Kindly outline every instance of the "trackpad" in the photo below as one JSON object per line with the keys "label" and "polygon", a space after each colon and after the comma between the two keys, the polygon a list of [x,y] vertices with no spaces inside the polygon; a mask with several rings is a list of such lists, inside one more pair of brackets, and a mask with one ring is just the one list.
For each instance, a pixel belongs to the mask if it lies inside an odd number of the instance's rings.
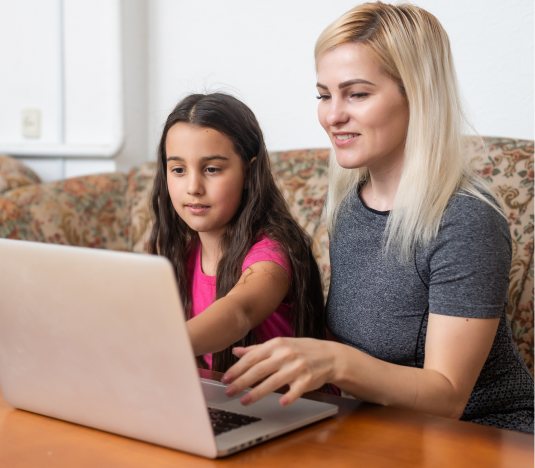
{"label": "trackpad", "polygon": [[205,399],[208,406],[212,403],[215,404],[221,404],[226,403],[239,398],[246,392],[243,392],[233,397],[227,397],[225,393],[226,386],[222,384],[214,382],[208,382],[201,378],[201,384]]}

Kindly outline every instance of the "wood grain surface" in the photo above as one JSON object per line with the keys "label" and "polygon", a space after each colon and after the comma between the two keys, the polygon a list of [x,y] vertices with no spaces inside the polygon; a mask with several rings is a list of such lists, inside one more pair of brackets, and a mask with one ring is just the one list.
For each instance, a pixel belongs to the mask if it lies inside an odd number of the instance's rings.
{"label": "wood grain surface", "polygon": [[[161,447],[27,412],[11,408],[0,393],[0,468],[39,467],[70,468],[145,467],[157,468],[234,466],[239,467],[323,467],[327,468],[350,467],[452,467],[521,468],[534,466],[534,436],[413,412],[383,407],[323,394],[312,392],[306,398],[335,403],[341,408],[338,416],[312,425],[224,459],[209,460]],[[220,375],[209,371],[200,371],[202,377],[219,380]]]}

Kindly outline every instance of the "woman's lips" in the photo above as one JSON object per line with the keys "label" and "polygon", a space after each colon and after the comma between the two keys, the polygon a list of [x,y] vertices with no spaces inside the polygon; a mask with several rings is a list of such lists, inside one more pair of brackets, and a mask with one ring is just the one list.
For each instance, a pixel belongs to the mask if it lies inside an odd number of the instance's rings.
{"label": "woman's lips", "polygon": [[340,147],[348,145],[355,141],[362,135],[360,134],[355,134],[345,133],[343,134],[333,134],[334,138],[334,142],[336,146]]}
{"label": "woman's lips", "polygon": [[209,210],[210,206],[199,204],[187,204],[186,207],[192,214],[201,214]]}

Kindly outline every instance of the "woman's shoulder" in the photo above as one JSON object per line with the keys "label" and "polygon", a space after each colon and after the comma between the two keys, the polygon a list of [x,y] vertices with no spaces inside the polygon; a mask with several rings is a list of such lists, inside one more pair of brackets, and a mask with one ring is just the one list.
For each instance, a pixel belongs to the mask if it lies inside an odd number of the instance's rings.
{"label": "woman's shoulder", "polygon": [[490,194],[479,192],[479,196],[469,193],[461,192],[452,196],[445,211],[436,239],[432,244],[436,247],[443,247],[447,244],[455,249],[462,249],[466,251],[486,249],[486,248],[503,249],[504,253],[511,250],[511,237],[510,230],[502,209],[497,202]]}
{"label": "woman's shoulder", "polygon": [[481,231],[485,232],[499,230],[509,234],[509,228],[502,209],[494,198],[490,194],[477,191],[478,195],[465,192],[461,192],[452,196],[444,213],[441,228],[457,229],[465,231]]}

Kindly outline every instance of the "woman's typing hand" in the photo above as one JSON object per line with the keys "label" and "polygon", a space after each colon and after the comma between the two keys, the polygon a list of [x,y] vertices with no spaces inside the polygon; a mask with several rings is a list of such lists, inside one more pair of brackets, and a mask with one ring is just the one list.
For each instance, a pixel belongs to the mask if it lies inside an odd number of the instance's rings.
{"label": "woman's typing hand", "polygon": [[242,404],[248,405],[259,400],[268,394],[288,384],[290,388],[279,400],[282,406],[287,406],[299,398],[303,393],[314,390],[333,380],[334,365],[337,343],[306,338],[275,338],[262,344],[245,348],[234,348],[233,353],[241,359],[225,373],[222,379],[223,383],[230,384],[226,392],[228,396],[233,396],[254,384],[260,382],[254,389],[242,396],[240,400]]}

